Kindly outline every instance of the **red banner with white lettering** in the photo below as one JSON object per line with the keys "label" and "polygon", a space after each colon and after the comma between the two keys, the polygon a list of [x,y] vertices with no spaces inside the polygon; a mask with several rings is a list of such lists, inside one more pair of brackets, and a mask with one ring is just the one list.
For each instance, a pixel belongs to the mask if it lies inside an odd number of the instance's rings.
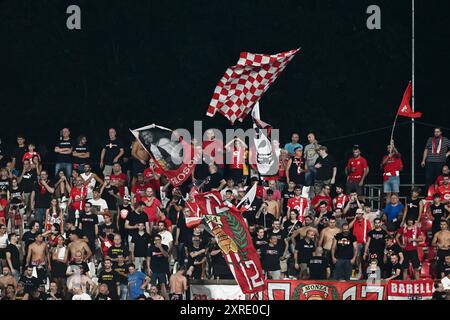
{"label": "red banner with white lettering", "polygon": [[195,195],[195,199],[202,213],[206,215],[204,219],[216,239],[224,257],[227,262],[229,267],[240,287],[243,293],[255,293],[265,289],[265,284],[260,259],[255,248],[247,226],[239,210],[235,208],[230,208],[223,204],[219,192],[209,192],[204,194]]}
{"label": "red banner with white lettering", "polygon": [[387,296],[386,283],[372,284],[361,281],[350,281],[346,282],[334,281],[320,281],[298,280],[266,280],[267,286],[266,290],[257,294],[246,295],[248,300],[386,300]]}
{"label": "red banner with white lettering", "polygon": [[404,281],[398,280],[394,281],[390,281],[388,285],[388,300],[430,300],[432,297],[434,288],[433,284],[433,280],[427,279],[429,280]]}

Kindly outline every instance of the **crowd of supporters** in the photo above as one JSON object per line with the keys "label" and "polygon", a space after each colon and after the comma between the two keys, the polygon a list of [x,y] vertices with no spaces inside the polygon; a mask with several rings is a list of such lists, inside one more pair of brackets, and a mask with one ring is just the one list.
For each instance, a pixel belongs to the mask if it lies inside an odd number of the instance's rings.
{"label": "crowd of supporters", "polygon": [[[344,168],[339,168],[328,147],[320,144],[313,133],[306,134],[305,141],[296,132],[285,145],[273,141],[273,148],[279,162],[278,175],[269,177],[260,177],[256,165],[249,164],[253,151],[238,138],[225,145],[215,139],[213,131],[208,131],[202,149],[214,144],[213,154],[203,154],[203,162],[197,164],[191,177],[175,189],[138,142],[126,147],[118,137],[115,129],[109,129],[108,138],[102,146],[99,159],[93,159],[85,136],[80,136],[74,141],[68,128],[64,128],[54,148],[56,163],[49,164],[24,136],[17,136],[17,145],[13,150],[1,153],[0,186],[0,262],[2,269],[0,280],[1,298],[7,300],[34,300],[185,299],[190,279],[234,279],[215,239],[201,226],[189,229],[185,219],[200,214],[193,195],[198,192],[220,191],[224,202],[238,204],[252,185],[257,184],[256,198],[249,209],[243,214],[268,279],[359,280],[375,277],[382,280],[434,278],[438,290],[448,289],[450,280],[450,233],[449,228],[450,172],[446,161],[450,151],[450,143],[438,127],[426,143],[422,161],[426,177],[425,188],[413,188],[410,194],[400,194],[400,179],[403,168],[401,156],[393,142],[388,145],[386,153],[375,166],[381,166],[384,195],[383,206],[375,211],[372,199],[366,195],[364,186],[370,167],[357,145],[353,146],[352,154]],[[224,157],[228,153],[232,162],[226,164],[207,160]],[[338,171],[345,172],[345,181],[338,181]]]}

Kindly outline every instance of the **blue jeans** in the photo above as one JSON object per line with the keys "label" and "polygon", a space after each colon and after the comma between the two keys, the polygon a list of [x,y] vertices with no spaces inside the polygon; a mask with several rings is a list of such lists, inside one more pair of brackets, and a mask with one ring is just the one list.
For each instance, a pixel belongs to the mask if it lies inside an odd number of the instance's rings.
{"label": "blue jeans", "polygon": [[305,174],[305,180],[306,186],[313,186],[314,184],[315,177],[317,170],[313,165],[312,167],[308,167],[308,171]]}
{"label": "blue jeans", "polygon": [[384,194],[385,193],[398,193],[399,191],[400,181],[400,177],[398,176],[390,176],[388,180],[383,183]]}
{"label": "blue jeans", "polygon": [[46,208],[35,208],[34,212],[35,216],[35,218],[39,223],[42,230],[45,226],[44,227],[43,223],[45,216]]}
{"label": "blue jeans", "polygon": [[55,168],[55,176],[57,176],[59,171],[62,170],[67,178],[68,178],[71,176],[72,170],[72,164],[70,163],[56,163]]}

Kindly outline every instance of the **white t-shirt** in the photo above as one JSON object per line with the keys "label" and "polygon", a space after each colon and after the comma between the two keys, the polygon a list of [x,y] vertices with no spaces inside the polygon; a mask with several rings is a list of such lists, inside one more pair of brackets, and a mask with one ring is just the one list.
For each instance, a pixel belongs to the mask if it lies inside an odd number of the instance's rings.
{"label": "white t-shirt", "polygon": [[164,230],[166,231],[159,232],[159,234],[161,237],[161,243],[169,247],[170,242],[173,242],[173,237],[170,231]]}
{"label": "white t-shirt", "polygon": [[[88,189],[87,194],[87,199],[92,199],[93,197],[93,190],[96,184],[96,181],[93,177],[87,186]],[[93,173],[92,172],[88,175],[85,173],[80,174],[80,175],[84,181],[86,181],[91,177],[92,177]]]}
{"label": "white t-shirt", "polygon": [[444,288],[444,290],[450,290],[450,279],[447,275],[446,277],[442,278],[441,282]]}
{"label": "white t-shirt", "polygon": [[102,214],[104,213],[104,210],[108,210],[108,206],[106,201],[104,199],[100,198],[101,199],[93,200],[95,199],[90,199],[88,202],[97,209],[97,213]]}
{"label": "white t-shirt", "polygon": [[92,300],[92,298],[86,293],[81,293],[83,294],[74,295],[72,299],[73,300]]}

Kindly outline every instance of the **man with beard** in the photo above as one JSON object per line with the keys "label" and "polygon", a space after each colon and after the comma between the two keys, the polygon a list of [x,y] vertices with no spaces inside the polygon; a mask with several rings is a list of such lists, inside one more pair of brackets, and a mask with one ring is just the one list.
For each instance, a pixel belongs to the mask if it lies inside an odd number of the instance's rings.
{"label": "man with beard", "polygon": [[308,279],[309,275],[308,264],[313,255],[315,249],[315,245],[314,240],[315,235],[313,230],[307,230],[306,237],[297,241],[294,253],[295,268],[300,271],[300,279]]}
{"label": "man with beard", "polygon": [[298,213],[298,215],[297,219],[302,223],[304,223],[304,220],[307,213],[309,209],[308,200],[307,198],[303,197],[302,197],[301,193],[302,189],[300,186],[296,186],[294,190],[294,197],[289,198],[287,202],[287,216],[290,216],[290,212],[295,209]]}
{"label": "man with beard", "polygon": [[421,165],[425,170],[426,190],[428,190],[428,187],[434,183],[436,179],[441,173],[442,168],[446,161],[446,159],[450,154],[450,140],[442,135],[442,131],[441,128],[435,128],[433,137],[428,138],[423,154]]}
{"label": "man with beard", "polygon": [[333,243],[333,239],[334,240],[336,235],[341,231],[336,225],[336,219],[333,217],[331,217],[328,222],[328,226],[323,229],[320,233],[320,237],[318,243],[318,247],[321,247],[323,250],[323,256],[331,262],[331,251]]}
{"label": "man with beard", "polygon": [[335,265],[333,276],[333,280],[350,280],[352,272],[352,265],[354,265],[356,261],[356,257],[358,252],[358,246],[356,238],[350,231],[349,226],[346,222],[342,227],[342,232],[337,234],[336,235],[333,240],[331,251],[332,261]]}
{"label": "man with beard", "polygon": [[385,246],[385,238],[387,237],[387,233],[382,227],[382,223],[380,218],[376,218],[374,221],[374,229],[369,231],[368,235],[368,239],[365,245],[363,258],[366,260],[378,259],[377,260],[380,267],[383,265],[384,252]]}

